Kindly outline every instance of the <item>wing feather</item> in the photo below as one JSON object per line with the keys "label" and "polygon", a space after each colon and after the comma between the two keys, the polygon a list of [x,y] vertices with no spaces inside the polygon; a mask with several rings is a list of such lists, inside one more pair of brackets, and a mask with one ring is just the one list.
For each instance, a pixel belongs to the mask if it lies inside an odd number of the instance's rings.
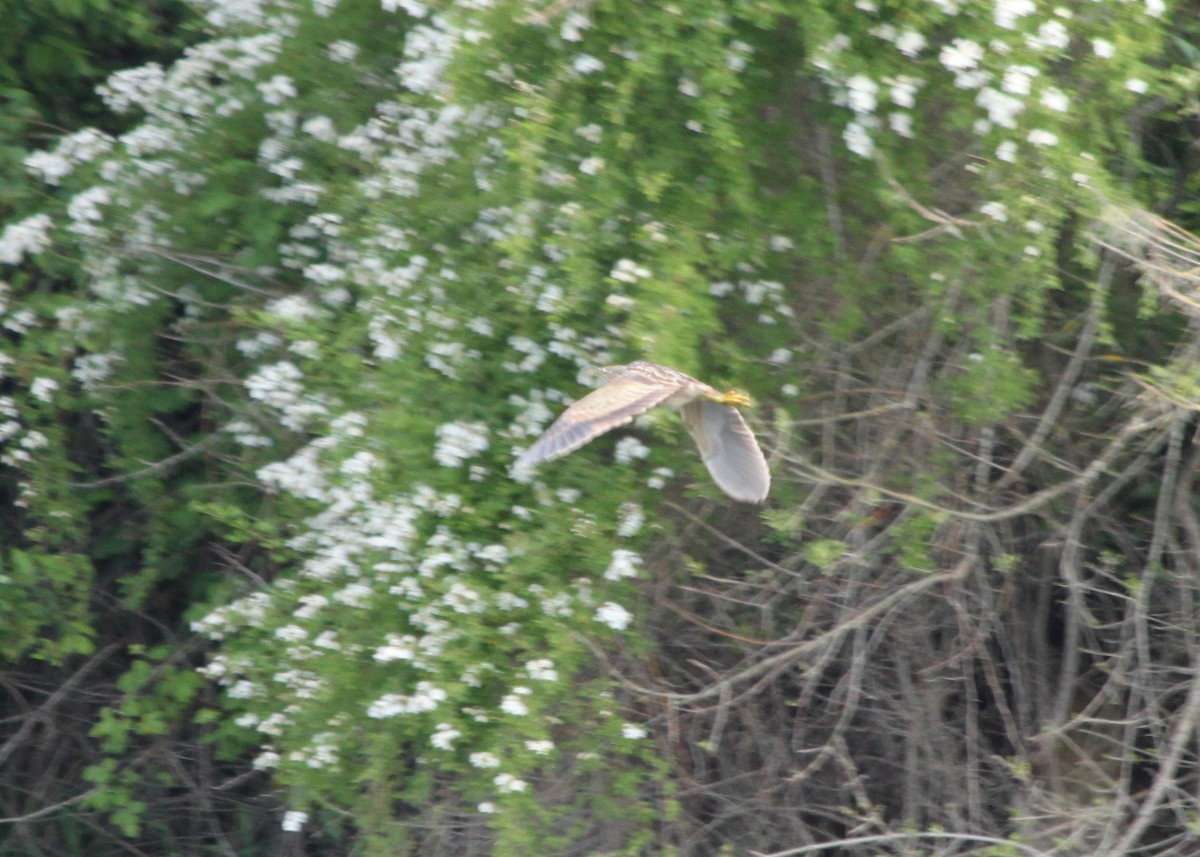
{"label": "wing feather", "polygon": [[705,464],[714,480],[725,493],[736,500],[758,503],[766,499],[770,486],[770,474],[766,461],[754,435],[737,409],[702,398],[698,398],[681,409],[686,427],[695,440]]}
{"label": "wing feather", "polygon": [[526,467],[569,454],[602,434],[627,423],[640,414],[662,403],[676,392],[678,388],[650,383],[634,378],[623,378],[609,383],[595,390],[574,403],[552,424],[516,462],[517,467]]}

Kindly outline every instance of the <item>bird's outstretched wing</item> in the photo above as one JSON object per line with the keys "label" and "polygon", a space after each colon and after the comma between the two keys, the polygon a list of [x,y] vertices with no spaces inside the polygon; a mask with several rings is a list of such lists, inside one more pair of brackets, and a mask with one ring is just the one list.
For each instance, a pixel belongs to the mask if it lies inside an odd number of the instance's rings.
{"label": "bird's outstretched wing", "polygon": [[534,443],[516,462],[516,467],[526,467],[568,454],[608,431],[628,423],[635,417],[670,398],[679,388],[644,382],[635,378],[623,378],[608,383],[572,404]]}
{"label": "bird's outstretched wing", "polygon": [[770,486],[770,474],[764,456],[753,434],[736,408],[714,402],[704,398],[698,398],[682,407],[682,414],[686,427],[696,442],[704,462],[714,480],[725,493],[735,500],[758,503],[766,499]]}

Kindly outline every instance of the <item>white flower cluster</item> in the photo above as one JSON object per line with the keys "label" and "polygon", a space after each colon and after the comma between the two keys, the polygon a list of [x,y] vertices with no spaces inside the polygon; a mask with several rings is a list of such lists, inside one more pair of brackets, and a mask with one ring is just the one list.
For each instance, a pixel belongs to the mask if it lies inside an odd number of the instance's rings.
{"label": "white flower cluster", "polygon": [[603,604],[597,609],[594,616],[595,620],[615,630],[624,630],[631,622],[633,617],[625,608],[618,604],[610,601]]}
{"label": "white flower cluster", "polygon": [[604,574],[604,579],[616,581],[626,578],[636,577],[641,566],[641,557],[634,552],[624,549],[613,550],[611,562]]}
{"label": "white flower cluster", "polygon": [[279,411],[281,424],[294,431],[303,431],[316,417],[328,414],[328,406],[320,396],[307,392],[302,385],[303,373],[292,362],[283,361],[261,367],[244,381],[249,398],[262,402]]}
{"label": "white flower cluster", "polygon": [[[337,765],[339,760],[339,749],[337,743],[337,736],[330,732],[324,732],[313,736],[311,744],[307,747],[291,752],[288,757],[293,761],[301,762],[309,767],[317,769],[331,767]],[[259,730],[262,731],[262,723]]]}
{"label": "white flower cluster", "polygon": [[525,716],[529,714],[529,709],[523,698],[533,692],[527,687],[519,686],[514,688],[512,693],[505,695],[500,702],[500,710],[508,714],[515,716]]}
{"label": "white flower cluster", "polygon": [[387,693],[371,703],[367,710],[368,717],[379,719],[393,717],[403,714],[413,714],[434,711],[447,697],[446,692],[427,681],[419,681],[413,694]]}
{"label": "white flower cluster", "polygon": [[[289,30],[284,19],[277,17],[269,30],[245,37],[212,39],[191,47],[167,70],[153,63],[137,68],[115,72],[97,90],[108,106],[117,113],[143,109],[149,118],[149,125],[158,127],[173,135],[190,138],[204,126],[198,120],[207,116],[228,115],[242,110],[246,103],[244,94],[221,84],[237,80],[252,81],[260,68],[275,62]],[[230,13],[237,6],[261,6],[253,0],[239,0],[238,3],[212,2],[210,17],[219,11]],[[152,172],[161,172],[162,167],[144,163],[135,165]],[[251,18],[261,15],[257,10],[245,16]]]}
{"label": "white flower cluster", "polygon": [[48,184],[57,185],[79,165],[93,160],[111,151],[114,144],[113,138],[94,128],[86,128],[60,139],[52,150],[37,150],[25,158],[24,165],[28,171]]}
{"label": "white flower cluster", "polygon": [[117,71],[110,75],[106,82],[97,87],[97,91],[109,109],[116,113],[123,113],[145,107],[156,99],[166,86],[166,71],[159,63],[150,63],[139,67]]}
{"label": "white flower cluster", "polygon": [[530,678],[536,681],[556,682],[558,679],[558,673],[550,659],[537,659],[527,662],[525,666]]}
{"label": "white flower cluster", "polygon": [[614,458],[618,463],[627,464],[635,460],[642,460],[649,456],[651,449],[631,434],[619,439],[614,449]]}
{"label": "white flower cluster", "polygon": [[488,427],[483,423],[450,422],[439,426],[436,431],[437,441],[434,451],[434,458],[442,467],[457,467],[489,448]]}
{"label": "white flower cluster", "polygon": [[34,378],[34,382],[29,385],[29,391],[31,396],[42,402],[48,402],[53,400],[54,396],[54,391],[59,389],[59,383],[53,378]]}
{"label": "white flower cluster", "polygon": [[409,31],[405,41],[404,59],[396,71],[403,85],[412,92],[426,94],[435,94],[445,87],[443,76],[452,59],[460,38],[459,32],[438,15],[434,15],[428,21],[413,28]]}
{"label": "white flower cluster", "polygon": [[444,750],[448,750],[452,749],[454,742],[462,736],[461,731],[455,728],[450,724],[442,722],[438,724],[430,740],[432,745],[436,748]]}
{"label": "white flower cluster", "polygon": [[617,535],[622,538],[630,538],[640,532],[646,520],[645,512],[641,505],[630,501],[621,504],[618,510],[618,522]]}
{"label": "white flower cluster", "polygon": [[505,772],[497,775],[493,781],[498,790],[501,794],[521,792],[527,789],[528,784],[523,780]]}
{"label": "white flower cluster", "polygon": [[51,217],[40,212],[14,224],[9,224],[0,235],[0,264],[11,265],[20,264],[27,255],[37,255],[49,247],[50,243],[49,232],[52,226]]}
{"label": "white flower cluster", "polygon": [[[1034,0],[996,0],[991,13],[1001,35],[988,41],[958,36],[936,48],[937,62],[952,75],[956,88],[974,92],[981,114],[974,124],[974,133],[982,137],[999,130],[1016,132],[998,141],[997,158],[1014,162],[1023,142],[1040,149],[1058,145],[1059,136],[1053,125],[1064,120],[1071,107],[1069,97],[1048,80],[1072,42],[1075,14],[1066,6],[1040,7]],[[901,137],[913,137],[912,113],[916,94],[927,82],[916,75],[871,75],[850,62],[851,37],[839,33],[815,54],[814,64],[832,89],[835,103],[849,108],[853,115],[843,134],[848,149],[865,158],[874,153],[878,132],[885,127]],[[870,28],[871,37],[890,44],[904,60],[918,60],[929,47],[926,35],[885,22]],[[1094,55],[1104,60],[1115,55],[1114,42],[1103,38],[1093,38]],[[942,11],[949,15],[960,14],[959,3],[947,0]],[[1151,17],[1158,16],[1161,2],[1155,0],[1142,10]],[[865,13],[879,13],[879,7],[871,1],[857,4]],[[1134,92],[1145,91],[1145,82],[1130,80],[1126,87]]]}
{"label": "white flower cluster", "polygon": [[[22,434],[23,427],[18,419],[20,411],[12,397],[2,396],[0,402],[0,444],[3,451],[0,455],[0,462],[13,468],[33,462],[33,451],[47,447],[50,441],[42,432],[32,429],[26,430]],[[19,506],[26,505],[25,495],[33,490],[29,483],[21,482],[20,487],[23,497],[15,503]]]}

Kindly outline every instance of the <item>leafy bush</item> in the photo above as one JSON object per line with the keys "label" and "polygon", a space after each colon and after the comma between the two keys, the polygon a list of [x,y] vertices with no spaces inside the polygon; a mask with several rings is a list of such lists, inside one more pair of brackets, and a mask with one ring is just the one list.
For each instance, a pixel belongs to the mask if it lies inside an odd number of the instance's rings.
{"label": "leafy bush", "polygon": [[[1179,775],[1197,682],[1188,672],[1189,485],[1177,481],[1190,402],[1188,302],[1164,290],[1173,319],[1140,395],[1093,352],[1114,344],[1101,313],[1117,267],[1146,269],[1179,236],[1135,207],[1140,186],[1162,182],[1128,138],[1132,113],[1182,101],[1187,81],[1161,71],[1166,20],[1157,4],[1039,8],[1031,4],[722,3],[550,5],[355,1],[195,3],[206,35],[176,59],[115,72],[99,90],[109,110],[132,123],[79,130],[21,160],[47,196],[4,227],[0,259],[11,266],[5,480],[19,510],[6,517],[7,657],[86,662],[106,682],[79,777],[91,784],[77,801],[106,815],[113,840],[208,841],[232,851],[224,814],[204,803],[236,782],[262,851],[303,829],[334,852],[713,853],[731,845],[763,851],[869,831],[881,843],[941,827],[1004,848],[1051,835],[1031,818],[1061,819],[1080,846],[1174,848],[1181,822],[1149,822]],[[774,509],[731,508],[708,483],[675,420],[655,417],[529,475],[511,462],[580,391],[587,367],[642,356],[751,390],[776,418],[757,421],[776,466]],[[1119,771],[1087,800],[1043,770],[1088,718],[1109,722],[1121,706],[1130,723]],[[1105,505],[1136,483],[1150,527],[1110,527]],[[173,788],[198,796],[197,833],[168,813]],[[278,807],[253,804],[267,776],[284,791]],[[1132,786],[1156,781],[1139,814],[1128,811]],[[1098,794],[1119,812],[1071,816]],[[284,808],[282,831],[263,832],[262,814]],[[1146,656],[1151,625],[1163,657]]]}

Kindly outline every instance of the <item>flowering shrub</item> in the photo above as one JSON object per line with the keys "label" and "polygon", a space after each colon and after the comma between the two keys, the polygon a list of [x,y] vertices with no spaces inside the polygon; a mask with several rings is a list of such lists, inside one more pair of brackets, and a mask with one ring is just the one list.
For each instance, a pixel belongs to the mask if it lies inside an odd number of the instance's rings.
{"label": "flowering shrub", "polygon": [[[70,489],[80,475],[149,522],[134,551],[145,572],[121,580],[135,601],[166,580],[199,578],[187,626],[211,647],[198,672],[222,690],[218,703],[180,677],[173,712],[212,725],[212,740],[288,789],[281,830],[299,833],[328,807],[349,811],[377,853],[423,852],[420,833],[399,846],[396,819],[472,818],[445,836],[497,842],[500,853],[580,849],[628,854],[665,848],[646,831],[675,808],[663,759],[674,753],[657,710],[613,680],[599,651],[646,652],[646,595],[672,570],[650,550],[666,530],[659,497],[679,499],[700,468],[689,454],[648,444],[684,433],[659,421],[530,474],[512,471],[512,461],[580,391],[587,367],[642,355],[701,374],[702,368],[790,398],[806,390],[802,353],[818,332],[832,352],[927,300],[948,368],[929,395],[967,426],[994,423],[1036,399],[1039,377],[1012,348],[1045,326],[1068,212],[1095,212],[1105,197],[1125,193],[1108,162],[1136,155],[1105,129],[1167,83],[1151,63],[1165,31],[1160,3],[1040,6],[1028,1],[822,4],[725,2],[537,8],[512,2],[194,2],[208,35],[175,61],[115,72],[98,90],[111,111],[140,117],[127,132],[79,131],[23,158],[26,172],[55,196],[0,232],[0,263],[25,272],[57,252],[81,286],[77,294],[44,294],[34,278],[16,275],[3,323],[21,352],[4,364],[20,393],[0,399],[1,430],[30,558],[20,576],[87,580],[62,545],[79,538],[95,509]],[[112,705],[99,730],[116,755],[160,726],[130,701]],[[898,232],[933,229],[956,240],[882,252],[854,231],[883,218]],[[934,516],[911,521],[901,555],[906,570],[928,570]],[[56,655],[87,651],[94,636],[78,605]],[[101,762],[88,771],[104,799],[132,786]],[[66,412],[89,424],[96,449],[74,451]],[[30,637],[54,621],[47,607],[23,625]],[[953,217],[921,201],[934,196],[960,204]],[[816,179],[835,167],[852,194]],[[797,523],[767,517],[785,539]],[[810,128],[835,129],[833,148]]]}

